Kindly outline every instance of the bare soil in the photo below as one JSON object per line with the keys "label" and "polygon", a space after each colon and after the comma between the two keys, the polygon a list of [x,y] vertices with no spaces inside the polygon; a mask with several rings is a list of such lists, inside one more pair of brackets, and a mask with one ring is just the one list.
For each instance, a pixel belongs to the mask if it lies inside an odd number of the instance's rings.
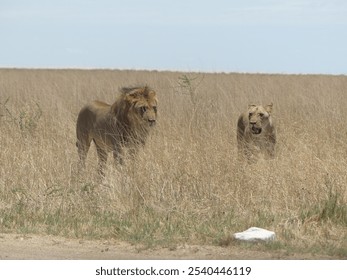
{"label": "bare soil", "polygon": [[148,248],[119,241],[113,240],[102,241],[70,239],[61,237],[52,236],[7,234],[0,234],[0,259],[7,260],[92,260],[106,260],[115,259],[119,260],[166,259],[331,259],[331,256],[291,253],[285,251],[269,252],[246,249],[231,245],[226,247],[214,246],[182,245],[171,248]]}

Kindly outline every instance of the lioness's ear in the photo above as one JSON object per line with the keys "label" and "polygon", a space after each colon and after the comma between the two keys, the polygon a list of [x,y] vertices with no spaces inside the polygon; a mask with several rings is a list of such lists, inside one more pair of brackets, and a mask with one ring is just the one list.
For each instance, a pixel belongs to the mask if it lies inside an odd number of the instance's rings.
{"label": "lioness's ear", "polygon": [[273,108],[273,103],[271,103],[265,106],[265,110],[269,113],[271,113]]}
{"label": "lioness's ear", "polygon": [[248,109],[252,109],[252,108],[257,106],[258,105],[250,104],[248,105]]}

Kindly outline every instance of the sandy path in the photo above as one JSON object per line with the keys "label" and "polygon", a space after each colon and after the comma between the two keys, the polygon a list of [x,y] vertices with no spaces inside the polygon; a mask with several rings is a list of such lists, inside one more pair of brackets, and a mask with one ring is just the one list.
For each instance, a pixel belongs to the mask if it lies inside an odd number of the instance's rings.
{"label": "sandy path", "polygon": [[113,240],[109,241],[83,240],[73,239],[69,239],[61,237],[51,236],[7,234],[0,234],[0,259],[30,259],[41,260],[86,259],[96,260],[101,259],[116,259],[120,260],[135,259],[329,259],[329,256],[322,256],[303,254],[289,254],[285,252],[265,252],[242,249],[236,246],[223,247],[215,246],[206,246],[186,245],[178,246],[173,249],[164,248],[154,249],[145,249],[140,246],[136,246],[123,242]]}

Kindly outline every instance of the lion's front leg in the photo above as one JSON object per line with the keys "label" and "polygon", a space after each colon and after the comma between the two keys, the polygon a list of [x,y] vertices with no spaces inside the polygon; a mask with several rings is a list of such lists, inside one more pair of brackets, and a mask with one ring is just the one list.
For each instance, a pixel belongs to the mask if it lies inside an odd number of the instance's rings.
{"label": "lion's front leg", "polygon": [[98,172],[99,176],[104,177],[105,175],[105,171],[104,171],[106,166],[107,158],[107,151],[101,147],[96,144],[97,153],[98,157]]}
{"label": "lion's front leg", "polygon": [[122,165],[124,164],[123,154],[122,147],[120,145],[116,144],[115,143],[113,151],[113,155],[115,163],[117,163],[117,162]]}
{"label": "lion's front leg", "polygon": [[243,140],[238,143],[238,159],[241,160],[247,160],[248,164],[249,163],[251,162],[252,154],[252,146],[250,144]]}
{"label": "lion's front leg", "polygon": [[136,155],[138,152],[139,147],[136,145],[131,145],[128,150],[130,160],[134,160],[136,156]]}
{"label": "lion's front leg", "polygon": [[266,154],[268,158],[273,159],[275,156],[275,151],[276,137],[274,135],[270,135],[272,136],[269,136],[266,148]]}
{"label": "lion's front leg", "polygon": [[273,159],[275,156],[275,144],[273,143],[269,143],[269,144],[266,148],[266,157],[270,159]]}

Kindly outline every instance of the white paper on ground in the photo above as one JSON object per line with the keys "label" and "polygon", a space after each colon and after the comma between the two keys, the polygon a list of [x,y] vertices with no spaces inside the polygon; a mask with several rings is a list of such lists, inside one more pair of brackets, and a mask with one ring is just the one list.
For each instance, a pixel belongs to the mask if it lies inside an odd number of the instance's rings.
{"label": "white paper on ground", "polygon": [[275,233],[271,231],[266,230],[261,228],[255,227],[251,227],[245,231],[237,233],[234,234],[234,238],[238,240],[247,241],[271,241],[275,240]]}

